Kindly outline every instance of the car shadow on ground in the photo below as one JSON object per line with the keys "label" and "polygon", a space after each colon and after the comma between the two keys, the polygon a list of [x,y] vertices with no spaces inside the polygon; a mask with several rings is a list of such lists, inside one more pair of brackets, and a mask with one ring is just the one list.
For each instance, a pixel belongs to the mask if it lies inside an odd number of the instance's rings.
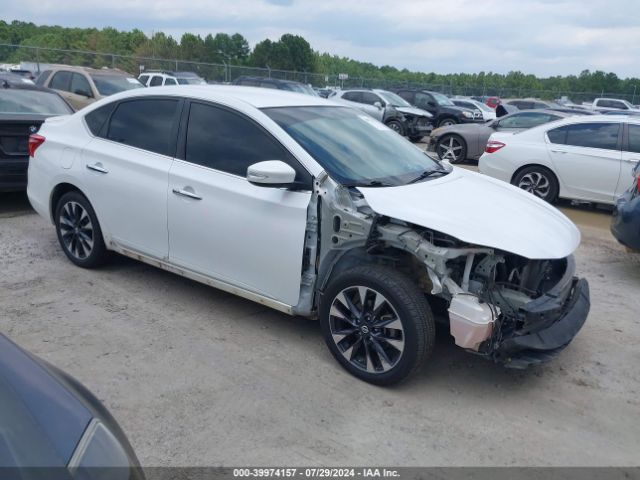
{"label": "car shadow on ground", "polygon": [[0,218],[5,217],[10,217],[25,214],[30,212],[35,213],[30,204],[26,192],[7,192],[3,193],[0,193]]}

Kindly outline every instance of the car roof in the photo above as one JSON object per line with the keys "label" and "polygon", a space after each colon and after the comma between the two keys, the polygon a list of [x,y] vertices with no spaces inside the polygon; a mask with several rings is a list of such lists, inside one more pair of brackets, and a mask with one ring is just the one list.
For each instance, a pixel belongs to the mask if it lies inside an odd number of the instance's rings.
{"label": "car roof", "polygon": [[47,69],[54,72],[63,70],[81,73],[85,73],[93,75],[114,75],[131,76],[129,73],[122,70],[109,68],[96,69],[96,68],[78,66],[58,65],[51,65],[51,67]]}
{"label": "car roof", "polygon": [[[345,107],[339,103],[335,103],[321,97],[288,91],[238,85],[181,85],[179,86],[170,86],[156,87],[149,89],[137,89],[124,91],[107,98],[111,100],[138,97],[165,95],[169,96],[188,97],[214,101],[221,101],[225,99],[233,99],[258,108],[302,106],[326,106]],[[101,100],[100,105],[106,103]]]}

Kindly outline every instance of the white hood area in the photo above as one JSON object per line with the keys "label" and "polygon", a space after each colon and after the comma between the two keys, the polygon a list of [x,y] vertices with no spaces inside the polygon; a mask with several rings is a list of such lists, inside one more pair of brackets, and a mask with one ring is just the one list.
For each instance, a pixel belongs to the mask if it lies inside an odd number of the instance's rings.
{"label": "white hood area", "polygon": [[555,259],[565,257],[573,253],[580,243],[580,233],[576,226],[560,211],[529,193],[501,181],[459,168],[454,167],[453,171],[446,176],[399,187],[359,187],[369,205],[376,213],[418,225],[447,234],[465,242],[498,249],[532,259]]}
{"label": "white hood area", "polygon": [[413,107],[394,107],[396,110],[402,113],[410,114],[416,116],[424,116],[428,118],[432,118],[433,116],[432,114],[424,110]]}

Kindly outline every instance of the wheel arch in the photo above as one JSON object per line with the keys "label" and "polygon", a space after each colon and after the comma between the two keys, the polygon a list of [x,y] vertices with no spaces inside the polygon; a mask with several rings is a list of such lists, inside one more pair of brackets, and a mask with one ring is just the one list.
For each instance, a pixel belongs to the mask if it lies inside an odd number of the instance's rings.
{"label": "wheel arch", "polygon": [[61,197],[65,194],[69,192],[75,191],[81,194],[91,203],[88,196],[82,189],[71,183],[67,182],[61,182],[54,187],[51,194],[49,204],[49,212],[51,221],[55,224],[54,215],[56,206]]}
{"label": "wheel arch", "polygon": [[511,177],[510,182],[512,184],[519,173],[525,169],[532,167],[536,167],[541,168],[550,172],[554,177],[560,187],[562,185],[560,181],[558,176],[554,170],[548,166],[538,163],[527,163],[522,165],[515,170]]}

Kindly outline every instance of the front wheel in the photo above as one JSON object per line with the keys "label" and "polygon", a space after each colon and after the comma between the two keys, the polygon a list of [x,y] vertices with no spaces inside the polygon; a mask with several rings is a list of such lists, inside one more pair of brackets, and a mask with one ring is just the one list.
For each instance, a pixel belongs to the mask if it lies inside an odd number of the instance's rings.
{"label": "front wheel", "polygon": [[348,270],[331,281],[323,297],[320,307],[320,322],[326,344],[337,361],[349,372],[360,379],[377,385],[391,385],[401,381],[418,370],[432,352],[435,332],[434,320],[424,294],[411,279],[391,268],[379,266],[363,266]]}
{"label": "front wheel", "polygon": [[548,169],[544,167],[535,165],[536,166],[526,167],[517,173],[512,180],[512,184],[550,203],[554,203],[557,200],[559,192],[559,185],[556,176]]}
{"label": "front wheel", "polygon": [[442,119],[438,124],[438,128],[443,127],[454,125],[458,123],[453,119],[451,118],[444,118],[446,119]]}
{"label": "front wheel", "polygon": [[404,136],[404,128],[401,122],[397,120],[391,120],[387,122],[386,121],[386,125],[397,133],[402,136]]}

